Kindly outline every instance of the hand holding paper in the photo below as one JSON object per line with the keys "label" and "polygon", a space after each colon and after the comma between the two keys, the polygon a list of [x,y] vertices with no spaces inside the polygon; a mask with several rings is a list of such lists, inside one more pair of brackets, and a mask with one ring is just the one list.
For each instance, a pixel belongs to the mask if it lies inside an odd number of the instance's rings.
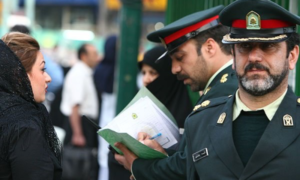
{"label": "hand holding paper", "polygon": [[[161,134],[154,139],[158,142],[155,146],[159,145],[161,149],[170,147],[174,145],[178,142],[179,136],[178,129],[174,122],[175,122],[174,118],[162,104],[144,87],[139,92],[130,104],[116,117],[107,126],[102,129],[98,131],[99,135],[103,137],[111,146],[116,147],[113,145],[117,142],[121,142],[130,150],[139,157],[147,159],[152,158],[162,158],[167,156],[159,152],[150,148],[136,140],[139,132],[143,132],[149,134],[149,138],[159,134]],[[115,148],[120,154],[122,152],[117,148]],[[150,139],[147,140],[151,141]]]}

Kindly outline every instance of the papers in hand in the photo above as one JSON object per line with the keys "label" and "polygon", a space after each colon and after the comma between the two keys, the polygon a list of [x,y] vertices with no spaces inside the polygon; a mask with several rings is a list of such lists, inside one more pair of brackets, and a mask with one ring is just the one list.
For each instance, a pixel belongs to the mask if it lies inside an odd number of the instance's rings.
{"label": "papers in hand", "polygon": [[[166,156],[148,147],[136,140],[138,132],[144,132],[152,136],[153,136],[161,132],[161,136],[157,137],[155,140],[159,143],[165,148],[168,148],[174,145],[178,142],[179,136],[178,127],[174,123],[174,119],[167,110],[146,88],[140,89],[140,91],[132,102],[117,116],[105,127],[98,131],[99,135],[103,137],[108,143],[114,147],[113,144],[116,142],[121,142],[125,145],[138,156],[142,158],[159,158]],[[118,149],[114,148],[119,152]]]}

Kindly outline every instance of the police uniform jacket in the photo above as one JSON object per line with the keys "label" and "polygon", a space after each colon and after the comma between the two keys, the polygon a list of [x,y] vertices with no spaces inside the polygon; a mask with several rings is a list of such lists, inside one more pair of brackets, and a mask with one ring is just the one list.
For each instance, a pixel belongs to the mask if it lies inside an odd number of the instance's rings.
{"label": "police uniform jacket", "polygon": [[[154,159],[148,160],[139,158],[134,161],[132,167],[132,173],[137,180],[151,180],[155,179],[164,180],[181,180],[186,179],[187,174],[186,173],[186,157],[185,146],[186,148],[185,134],[180,142],[179,149],[177,152],[168,151],[169,157],[164,159]],[[227,67],[219,72],[210,84],[204,93],[200,98],[197,104],[194,109],[195,110],[200,106],[202,102],[206,101],[206,100],[218,97],[231,95],[237,90],[238,84],[237,78],[235,73],[232,69],[231,64]]]}
{"label": "police uniform jacket", "polygon": [[[235,147],[232,135],[233,109],[233,105],[235,100],[234,96],[226,98],[218,98],[211,101],[209,105],[202,107],[190,114],[186,122],[185,127],[187,146],[187,175],[189,180],[194,180],[198,179],[203,180],[281,180],[285,179],[292,180],[297,180],[300,176],[300,172],[298,168],[300,165],[300,156],[298,155],[300,147],[300,100],[295,96],[293,92],[289,89],[272,119],[268,124],[259,141],[253,153],[245,167],[244,167]],[[285,115],[288,115],[290,122],[287,126],[285,123]]]}

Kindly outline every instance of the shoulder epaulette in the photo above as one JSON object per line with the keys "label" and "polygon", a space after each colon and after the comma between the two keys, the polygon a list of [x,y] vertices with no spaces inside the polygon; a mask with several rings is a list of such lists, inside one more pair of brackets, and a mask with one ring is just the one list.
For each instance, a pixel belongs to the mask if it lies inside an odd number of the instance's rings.
{"label": "shoulder epaulette", "polygon": [[297,101],[297,105],[300,105],[300,97],[298,97]]}
{"label": "shoulder epaulette", "polygon": [[215,98],[208,100],[206,100],[201,103],[200,103],[194,107],[193,112],[199,111],[209,108],[220,105],[221,104],[222,104],[226,103],[229,98],[233,96],[231,94],[230,96],[226,96]]}

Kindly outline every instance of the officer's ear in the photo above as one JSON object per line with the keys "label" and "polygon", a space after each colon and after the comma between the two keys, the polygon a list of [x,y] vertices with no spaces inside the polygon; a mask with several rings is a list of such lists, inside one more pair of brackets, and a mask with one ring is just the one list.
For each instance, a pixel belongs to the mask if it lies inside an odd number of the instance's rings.
{"label": "officer's ear", "polygon": [[204,49],[204,51],[207,53],[208,57],[211,57],[215,55],[216,53],[216,51],[218,47],[218,45],[214,39],[210,38],[209,37],[203,45]]}
{"label": "officer's ear", "polygon": [[299,55],[299,47],[298,45],[294,45],[296,46],[289,52],[288,61],[289,65],[289,69],[292,70],[295,68]]}

